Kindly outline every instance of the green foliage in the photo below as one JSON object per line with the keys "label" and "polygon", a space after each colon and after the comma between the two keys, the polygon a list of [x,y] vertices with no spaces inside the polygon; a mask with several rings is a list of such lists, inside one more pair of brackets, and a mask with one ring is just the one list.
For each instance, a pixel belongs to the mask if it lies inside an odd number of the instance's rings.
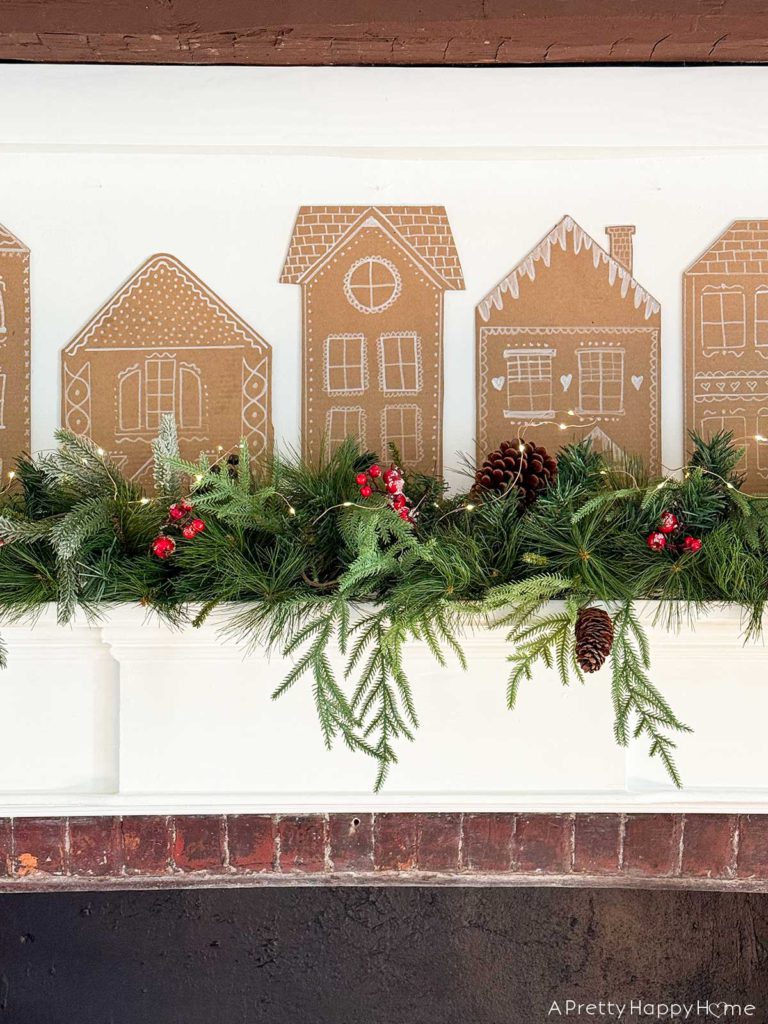
{"label": "green foliage", "polygon": [[[617,742],[643,736],[678,785],[673,736],[686,730],[650,679],[648,644],[634,603],[654,600],[670,626],[708,602],[735,601],[743,607],[747,637],[758,635],[768,588],[768,502],[740,492],[739,451],[725,432],[705,441],[693,435],[690,460],[679,479],[648,479],[638,463],[613,463],[586,443],[569,445],[558,454],[558,480],[526,511],[514,500],[498,496],[479,504],[467,494],[447,495],[443,480],[406,472],[406,492],[418,514],[415,526],[395,516],[383,492],[361,500],[354,476],[377,458],[350,441],[310,465],[295,454],[256,461],[242,441],[230,462],[227,453],[193,462],[180,458],[174,422],[166,417],[153,447],[155,493],[145,497],[90,440],[61,430],[55,452],[17,462],[17,482],[0,497],[0,616],[11,621],[56,600],[63,622],[79,607],[93,612],[113,602],[139,602],[176,623],[202,624],[221,605],[226,630],[247,644],[274,649],[292,663],[275,697],[299,686],[310,690],[326,746],[338,741],[376,760],[378,789],[397,760],[398,743],[412,739],[418,725],[414,689],[407,670],[409,644],[423,642],[440,665],[452,657],[465,666],[461,635],[477,624],[504,630],[510,646],[509,707],[539,666],[556,671],[562,683],[585,682],[576,659],[574,626],[579,607],[598,602],[612,610],[615,634],[610,673]],[[168,525],[168,505],[187,497],[207,526],[194,540],[175,532],[177,550],[166,562],[151,555],[151,540]],[[676,512],[688,533],[704,541],[699,553],[651,552],[644,541],[665,509]],[[346,662],[343,675],[333,672],[336,650]]]}

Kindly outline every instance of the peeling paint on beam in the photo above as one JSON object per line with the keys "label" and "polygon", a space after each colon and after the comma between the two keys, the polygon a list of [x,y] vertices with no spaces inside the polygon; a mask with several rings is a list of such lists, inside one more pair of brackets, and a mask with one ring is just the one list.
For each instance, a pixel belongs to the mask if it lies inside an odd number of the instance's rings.
{"label": "peeling paint on beam", "polygon": [[679,0],[674,5],[665,0],[521,0],[512,14],[501,0],[423,0],[417,11],[407,0],[390,0],[380,8],[387,18],[371,18],[370,7],[361,0],[341,0],[333,5],[334,22],[328,21],[329,6],[300,0],[265,0],[256,6],[249,0],[223,0],[215,5],[196,0],[160,0],[147,4],[126,0],[95,4],[81,0],[3,0],[0,15],[0,60],[32,62],[64,62],[270,65],[476,65],[612,63],[762,63],[768,61],[768,11],[761,0]]}

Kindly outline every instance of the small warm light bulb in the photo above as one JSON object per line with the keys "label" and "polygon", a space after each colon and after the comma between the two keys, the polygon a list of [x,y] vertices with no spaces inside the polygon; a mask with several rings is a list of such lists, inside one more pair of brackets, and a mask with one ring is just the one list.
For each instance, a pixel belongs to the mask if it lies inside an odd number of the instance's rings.
{"label": "small warm light bulb", "polygon": [[518,449],[521,454],[524,454],[526,450],[525,444],[521,443],[520,445],[519,443]]}
{"label": "small warm light bulb", "polygon": [[766,438],[762,435],[758,433],[754,435],[754,440],[758,442],[762,442],[766,441]]}
{"label": "small warm light bulb", "polygon": [[602,469],[604,470],[600,470],[600,475],[607,475],[608,470]]}
{"label": "small warm light bulb", "polygon": [[8,472],[8,476],[9,480],[10,480],[14,479],[16,475],[15,471],[12,470]]}
{"label": "small warm light bulb", "polygon": [[288,508],[288,512],[289,516],[294,516],[296,515],[296,511],[294,507],[293,506],[289,506]]}
{"label": "small warm light bulb", "polygon": [[203,479],[203,475],[198,473],[199,474],[196,474],[194,480],[198,483],[200,483]]}
{"label": "small warm light bulb", "polygon": [[217,451],[220,452],[224,451],[224,447],[222,445],[218,445],[217,447]]}
{"label": "small warm light bulb", "polygon": [[575,413],[573,409],[569,409],[566,413],[570,416],[575,416]]}
{"label": "small warm light bulb", "polygon": [[104,456],[105,453],[103,448],[99,447],[97,450],[97,454],[101,457]]}
{"label": "small warm light bulb", "polygon": [[354,504],[350,501],[346,501],[342,503],[342,507],[350,507]]}
{"label": "small warm light bulb", "polygon": [[733,484],[727,481],[726,486],[729,489],[735,489]]}
{"label": "small warm light bulb", "polygon": [[475,510],[476,506],[470,503],[465,506],[466,511],[470,512]]}
{"label": "small warm light bulb", "polygon": [[140,499],[140,503],[141,505],[145,505],[149,504],[150,499],[145,496]]}
{"label": "small warm light bulb", "polygon": [[562,430],[566,430],[567,428],[567,424],[565,423],[560,423],[559,425],[559,429]]}
{"label": "small warm light bulb", "polygon": [[433,502],[433,507],[437,509],[439,509],[440,506],[438,502]]}

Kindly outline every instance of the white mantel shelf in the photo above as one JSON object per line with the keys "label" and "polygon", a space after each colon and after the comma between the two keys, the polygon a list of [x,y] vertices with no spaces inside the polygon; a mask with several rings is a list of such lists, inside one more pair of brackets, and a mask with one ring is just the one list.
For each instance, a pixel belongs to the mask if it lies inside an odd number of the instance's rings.
{"label": "white mantel shelf", "polygon": [[764,754],[768,701],[768,651],[761,643],[742,645],[739,609],[714,606],[673,634],[652,623],[656,607],[650,602],[642,607],[652,643],[653,678],[694,733],[680,737],[678,762],[686,787],[676,792],[640,741],[623,750],[614,745],[608,669],[566,689],[546,670],[522,688],[517,710],[505,709],[506,645],[502,631],[479,630],[464,640],[470,670],[441,669],[421,645],[414,644],[407,655],[421,723],[414,744],[403,744],[384,793],[372,794],[373,763],[339,745],[328,754],[322,744],[307,679],[275,703],[269,694],[285,673],[286,663],[257,651],[249,655],[220,635],[224,611],[200,628],[173,629],[136,606],[115,606],[95,624],[80,618],[71,626],[57,626],[54,607],[46,608],[35,623],[0,627],[9,648],[9,667],[0,676],[0,708],[6,736],[0,752],[0,816],[171,813],[300,813],[312,811],[587,811],[768,812],[768,771]]}

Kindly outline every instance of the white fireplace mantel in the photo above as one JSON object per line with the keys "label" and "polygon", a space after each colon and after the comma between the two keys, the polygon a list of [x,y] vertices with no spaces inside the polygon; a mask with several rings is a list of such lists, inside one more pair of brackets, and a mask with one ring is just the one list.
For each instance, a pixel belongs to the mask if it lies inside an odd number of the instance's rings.
{"label": "white fireplace mantel", "polygon": [[653,622],[655,606],[642,606],[653,648],[652,677],[695,733],[680,737],[678,762],[686,788],[676,792],[639,740],[623,751],[613,740],[609,670],[564,689],[554,674],[543,671],[522,688],[517,709],[510,713],[504,704],[508,649],[502,631],[479,630],[464,641],[470,670],[440,669],[423,646],[414,643],[407,656],[421,723],[414,744],[404,743],[383,794],[372,794],[374,763],[338,745],[331,753],[324,750],[307,679],[275,703],[269,695],[285,673],[286,663],[259,651],[248,654],[220,634],[225,610],[198,628],[175,629],[133,606],[114,607],[98,623],[79,618],[70,626],[57,626],[54,607],[46,608],[34,623],[6,625],[0,631],[9,647],[9,666],[0,676],[0,703],[6,736],[0,752],[0,816],[109,813],[302,812],[313,810],[607,810],[768,811],[768,770],[765,766],[765,723],[768,719],[768,652],[760,643],[743,646],[738,608],[713,607],[672,634]]}

